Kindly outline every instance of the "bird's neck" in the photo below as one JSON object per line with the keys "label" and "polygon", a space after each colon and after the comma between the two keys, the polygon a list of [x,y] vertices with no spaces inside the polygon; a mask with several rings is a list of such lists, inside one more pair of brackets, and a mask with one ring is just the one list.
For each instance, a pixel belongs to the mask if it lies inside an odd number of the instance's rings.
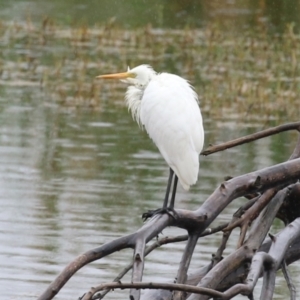
{"label": "bird's neck", "polygon": [[140,112],[141,102],[145,88],[144,87],[130,86],[129,86],[126,92],[125,99],[126,104],[131,112],[133,119],[137,122],[139,126],[142,126],[140,118]]}

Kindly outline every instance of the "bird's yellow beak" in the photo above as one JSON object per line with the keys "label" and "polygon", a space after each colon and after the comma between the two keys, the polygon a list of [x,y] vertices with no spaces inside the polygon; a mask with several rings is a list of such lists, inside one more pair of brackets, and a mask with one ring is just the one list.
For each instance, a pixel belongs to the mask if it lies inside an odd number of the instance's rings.
{"label": "bird's yellow beak", "polygon": [[110,74],[100,75],[95,78],[99,79],[119,79],[134,78],[135,76],[135,74],[130,72],[122,72],[124,73],[120,73]]}

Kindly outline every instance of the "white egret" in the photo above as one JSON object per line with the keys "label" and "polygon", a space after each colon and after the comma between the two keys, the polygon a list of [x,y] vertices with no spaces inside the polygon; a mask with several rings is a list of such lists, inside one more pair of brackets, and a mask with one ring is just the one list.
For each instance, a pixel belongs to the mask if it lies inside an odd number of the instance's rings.
{"label": "white egret", "polygon": [[[191,185],[195,184],[198,178],[199,166],[199,155],[203,147],[204,139],[204,132],[201,113],[198,103],[198,97],[191,85],[184,79],[176,75],[167,73],[157,73],[148,65],[141,65],[122,73],[110,74],[97,76],[97,78],[108,79],[118,79],[125,83],[129,84],[125,97],[126,104],[131,112],[134,120],[142,127],[144,127],[150,137],[154,142],[170,168],[170,173],[165,197],[161,211],[174,210],[174,205],[178,179],[184,189],[188,190]],[[170,205],[168,206],[170,192],[174,173],[175,175]]]}

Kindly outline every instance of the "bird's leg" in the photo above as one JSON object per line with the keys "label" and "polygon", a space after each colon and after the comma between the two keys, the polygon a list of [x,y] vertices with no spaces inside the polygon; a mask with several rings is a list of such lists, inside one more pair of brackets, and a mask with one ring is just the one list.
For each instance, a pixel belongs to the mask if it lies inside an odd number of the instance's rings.
{"label": "bird's leg", "polygon": [[[172,182],[173,177],[174,173],[174,171],[170,168],[168,183],[165,196],[162,209],[166,209],[168,205],[169,196]],[[176,174],[175,176],[175,180],[177,178]],[[173,199],[173,194],[172,197]]]}
{"label": "bird's leg", "polygon": [[164,200],[162,208],[157,209],[155,210],[151,210],[147,212],[142,215],[143,220],[146,220],[151,217],[157,214],[161,214],[166,213],[173,217],[174,219],[174,206],[176,190],[178,179],[178,178],[175,174],[175,178],[174,180],[172,194],[170,206],[168,206],[170,192],[174,174],[174,171],[170,168],[168,183]]}
{"label": "bird's leg", "polygon": [[171,210],[174,210],[175,199],[177,187],[178,179],[177,175],[175,175],[173,186],[172,195],[170,205],[168,208]]}

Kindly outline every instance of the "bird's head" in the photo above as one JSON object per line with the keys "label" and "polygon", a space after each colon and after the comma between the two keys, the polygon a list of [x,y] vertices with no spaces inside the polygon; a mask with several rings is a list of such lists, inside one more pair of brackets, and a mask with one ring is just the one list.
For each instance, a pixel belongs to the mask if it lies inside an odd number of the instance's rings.
{"label": "bird's head", "polygon": [[118,79],[130,85],[134,85],[142,88],[147,86],[147,85],[150,81],[156,74],[156,73],[152,68],[151,66],[143,64],[132,69],[128,68],[127,72],[121,73],[109,74],[97,76],[96,78],[105,79]]}

